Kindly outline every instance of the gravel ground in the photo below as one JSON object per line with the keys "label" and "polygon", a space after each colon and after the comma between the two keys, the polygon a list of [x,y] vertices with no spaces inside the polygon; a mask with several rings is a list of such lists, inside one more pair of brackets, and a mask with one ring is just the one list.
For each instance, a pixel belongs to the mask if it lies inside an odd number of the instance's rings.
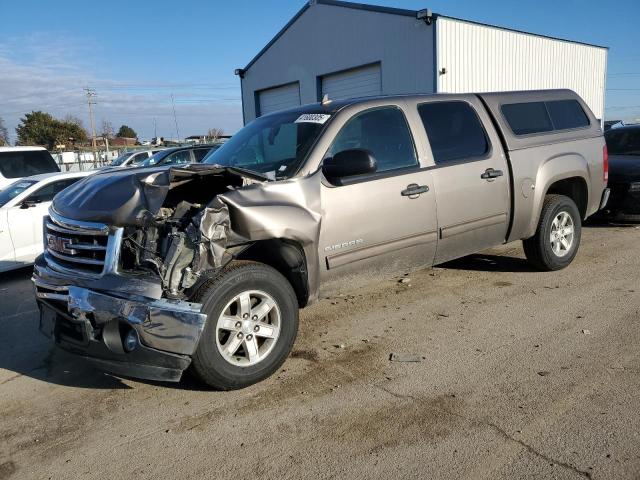
{"label": "gravel ground", "polygon": [[[511,244],[435,268],[411,274],[405,284],[391,278],[320,302],[302,313],[300,335],[291,358],[276,375],[261,384],[236,392],[209,392],[188,378],[176,385],[117,378],[97,371],[83,361],[53,348],[37,331],[37,313],[27,270],[0,275],[0,479],[259,478],[467,478],[471,479],[526,478],[640,478],[640,320],[640,228],[591,225],[584,230],[582,247],[574,263],[563,272],[535,273],[526,264],[519,244]],[[390,362],[390,354],[417,356],[418,362]]]}

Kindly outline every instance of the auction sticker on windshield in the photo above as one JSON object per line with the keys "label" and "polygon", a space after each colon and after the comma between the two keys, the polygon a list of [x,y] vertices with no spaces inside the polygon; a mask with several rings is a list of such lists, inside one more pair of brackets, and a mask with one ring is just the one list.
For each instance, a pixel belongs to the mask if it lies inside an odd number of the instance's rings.
{"label": "auction sticker on windshield", "polygon": [[331,116],[327,114],[302,114],[294,123],[311,123],[324,124]]}

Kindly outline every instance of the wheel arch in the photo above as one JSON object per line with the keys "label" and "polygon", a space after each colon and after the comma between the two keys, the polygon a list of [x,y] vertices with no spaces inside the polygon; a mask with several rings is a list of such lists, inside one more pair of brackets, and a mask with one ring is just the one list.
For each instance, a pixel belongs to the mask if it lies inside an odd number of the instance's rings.
{"label": "wheel arch", "polygon": [[289,282],[294,290],[300,307],[304,307],[308,304],[310,295],[309,280],[309,276],[307,266],[307,261],[304,250],[301,245],[296,242],[285,239],[268,239],[254,242],[236,256],[236,260],[248,260],[262,263],[270,266],[283,275]]}
{"label": "wheel arch", "polygon": [[545,196],[551,194],[558,194],[566,196],[572,199],[578,208],[582,219],[586,218],[588,202],[588,188],[586,180],[581,176],[574,176],[555,181],[555,182],[550,185],[545,192]]}
{"label": "wheel arch", "polygon": [[576,153],[559,155],[550,159],[541,165],[536,176],[536,190],[532,216],[525,234],[521,238],[530,238],[535,234],[542,210],[545,197],[549,194],[560,194],[569,197],[576,203],[582,219],[586,219],[589,202],[589,170],[587,161],[583,156]]}

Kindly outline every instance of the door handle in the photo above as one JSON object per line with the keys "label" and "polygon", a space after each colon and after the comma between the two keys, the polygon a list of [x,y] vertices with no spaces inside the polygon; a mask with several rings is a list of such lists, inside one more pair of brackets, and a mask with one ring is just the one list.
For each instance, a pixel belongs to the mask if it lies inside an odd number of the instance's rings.
{"label": "door handle", "polygon": [[429,187],[426,185],[420,185],[413,183],[415,184],[409,184],[406,189],[401,191],[401,195],[404,196],[408,196],[410,197],[415,195],[419,195],[423,193],[425,193],[429,191]]}
{"label": "door handle", "polygon": [[491,181],[491,180],[501,176],[503,176],[503,172],[500,170],[496,170],[492,168],[488,168],[481,174],[481,178],[484,179]]}

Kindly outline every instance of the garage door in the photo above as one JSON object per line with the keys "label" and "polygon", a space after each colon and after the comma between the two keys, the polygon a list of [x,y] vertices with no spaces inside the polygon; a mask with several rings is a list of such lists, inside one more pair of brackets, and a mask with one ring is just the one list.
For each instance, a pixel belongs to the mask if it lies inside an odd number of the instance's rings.
{"label": "garage door", "polygon": [[300,98],[299,83],[295,82],[290,84],[260,91],[258,94],[259,107],[258,116],[293,107],[300,105]]}
{"label": "garage door", "polygon": [[330,99],[340,99],[380,95],[382,93],[381,84],[381,69],[380,64],[375,64],[364,67],[360,67],[334,74],[326,75],[321,78],[321,83],[322,95],[328,95]]}

